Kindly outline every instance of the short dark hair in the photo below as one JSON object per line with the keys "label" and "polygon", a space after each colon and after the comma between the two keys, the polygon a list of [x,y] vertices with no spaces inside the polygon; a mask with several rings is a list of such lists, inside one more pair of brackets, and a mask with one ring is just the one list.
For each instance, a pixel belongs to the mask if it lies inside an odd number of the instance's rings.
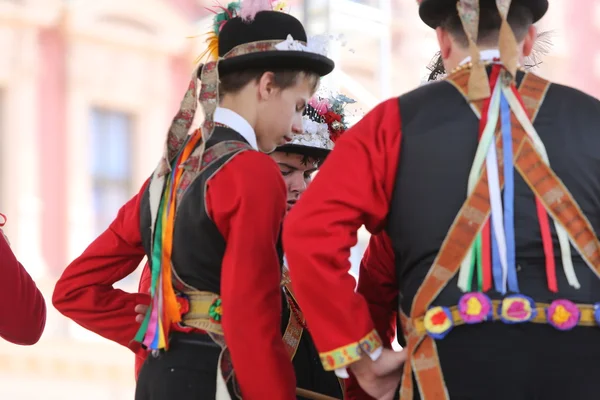
{"label": "short dark hair", "polygon": [[318,85],[320,76],[315,73],[299,70],[255,69],[252,69],[239,72],[230,73],[224,76],[220,77],[219,93],[220,97],[226,94],[234,94],[238,92],[251,82],[257,82],[267,72],[273,72],[274,78],[275,86],[283,90],[293,86],[297,83],[299,78],[303,77],[310,80],[312,92],[314,92]]}
{"label": "short dark hair", "polygon": [[[494,2],[490,4],[481,1],[478,38],[477,44],[481,46],[497,46],[499,34],[502,20]],[[533,23],[533,15],[530,9],[524,5],[513,2],[510,7],[507,19],[518,42],[522,41],[525,37],[529,28]],[[457,12],[448,15],[440,24],[440,27],[450,33],[457,43],[463,47],[468,47],[469,42]]]}

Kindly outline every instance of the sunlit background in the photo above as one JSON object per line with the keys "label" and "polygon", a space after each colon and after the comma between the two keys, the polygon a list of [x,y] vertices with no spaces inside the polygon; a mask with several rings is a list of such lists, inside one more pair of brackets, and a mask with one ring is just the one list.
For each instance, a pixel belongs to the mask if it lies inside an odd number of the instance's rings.
{"label": "sunlit background", "polygon": [[[189,38],[207,32],[211,14],[205,8],[217,3],[187,0],[0,0],[0,211],[9,217],[5,230],[17,255],[38,283],[48,302],[48,322],[41,342],[33,347],[19,347],[0,341],[0,400],[133,399],[133,355],[127,350],[86,331],[55,312],[50,303],[54,283],[63,270],[112,221],[119,207],[132,196],[152,170],[161,152],[166,131],[184,93],[197,55],[204,49],[204,37]],[[396,96],[419,85],[427,73],[426,66],[436,51],[435,36],[419,19],[415,0],[290,0],[290,12],[305,22],[310,34],[330,33],[334,38],[331,51],[338,68],[324,84],[358,100],[354,110],[356,118],[385,98]],[[577,87],[594,96],[600,96],[600,6],[599,0],[551,0],[550,11],[540,24],[540,30],[553,30],[553,47],[537,71],[545,77]],[[368,234],[363,232],[352,256],[354,273],[368,240]],[[140,271],[118,284],[125,290],[135,291]]]}

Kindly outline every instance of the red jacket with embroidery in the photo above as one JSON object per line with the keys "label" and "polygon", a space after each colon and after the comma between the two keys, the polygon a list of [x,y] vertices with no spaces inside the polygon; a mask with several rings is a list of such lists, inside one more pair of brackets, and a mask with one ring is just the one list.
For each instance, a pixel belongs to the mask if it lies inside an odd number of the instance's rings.
{"label": "red jacket with embroidery", "polygon": [[[315,343],[322,357],[326,369],[342,368],[356,361],[354,349],[360,342],[374,351],[380,348],[379,326],[388,322],[371,317],[373,306],[369,305],[364,284],[361,292],[355,292],[355,281],[348,275],[350,250],[357,242],[357,230],[364,224],[368,231],[376,235],[384,231],[391,201],[400,154],[401,126],[398,99],[394,98],[380,104],[349,130],[336,143],[336,148],[330,155],[299,203],[290,212],[284,224],[283,241],[293,286]],[[387,275],[393,273],[394,263],[383,267]]]}
{"label": "red jacket with embroidery", "polygon": [[[287,356],[280,334],[281,294],[279,286],[280,270],[275,246],[285,209],[286,192],[280,173],[275,164],[269,157],[253,150],[237,155],[210,180],[206,199],[207,211],[227,241],[227,252],[223,264],[221,287],[222,298],[227,298],[228,326],[224,325],[225,337],[231,350],[241,387],[248,398],[260,398],[266,390],[278,398],[294,398],[295,381],[292,366]],[[122,345],[128,346],[138,330],[134,309],[137,304],[149,304],[150,296],[144,293],[129,294],[114,288],[113,284],[129,274],[138,266],[144,255],[139,229],[140,223],[140,199],[145,187],[123,207],[109,229],[93,242],[87,250],[66,269],[55,288],[53,303],[59,311],[82,326]],[[268,386],[264,385],[265,376],[279,376],[283,378],[272,382]],[[247,329],[232,329],[231,321],[244,324]],[[145,273],[140,284],[140,291],[147,291],[150,282],[144,283]],[[136,346],[138,356],[144,357],[143,350]],[[267,336],[267,326],[272,327],[272,334]],[[272,243],[263,242],[265,237],[272,238]],[[253,235],[247,235],[249,226]]]}
{"label": "red jacket with embroidery", "polygon": [[[366,300],[370,314],[376,329],[382,339],[384,347],[391,348],[396,335],[397,308],[398,302],[398,291],[395,270],[395,258],[389,236],[384,231],[376,235],[371,236],[368,246],[361,261],[357,290]],[[368,400],[373,399],[362,390],[350,372],[351,379],[346,380],[346,400]]]}
{"label": "red jacket with embroidery", "polygon": [[44,329],[46,318],[46,306],[43,296],[32,279],[23,266],[19,263],[4,236],[0,232],[0,290],[0,337],[10,342],[21,345],[32,345],[39,341]]}

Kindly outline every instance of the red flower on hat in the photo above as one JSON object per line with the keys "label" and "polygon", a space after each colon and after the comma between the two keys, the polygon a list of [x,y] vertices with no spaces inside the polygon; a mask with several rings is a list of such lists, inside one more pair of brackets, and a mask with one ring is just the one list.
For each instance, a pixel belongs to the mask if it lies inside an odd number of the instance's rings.
{"label": "red flower on hat", "polygon": [[336,113],[332,111],[329,111],[322,115],[327,125],[331,126],[332,123],[336,121],[340,123],[342,119],[341,115],[337,114]]}

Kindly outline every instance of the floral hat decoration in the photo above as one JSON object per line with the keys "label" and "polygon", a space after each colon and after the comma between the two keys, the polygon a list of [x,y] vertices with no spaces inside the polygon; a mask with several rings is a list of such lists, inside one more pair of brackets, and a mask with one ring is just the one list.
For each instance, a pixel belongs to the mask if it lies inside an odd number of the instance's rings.
{"label": "floral hat decoration", "polygon": [[277,148],[277,151],[284,151],[303,154],[323,159],[329,154],[338,138],[348,129],[347,112],[346,105],[355,103],[356,101],[342,94],[333,94],[327,95],[322,91],[313,97],[309,102],[306,107],[303,118],[303,133],[294,135],[293,140],[287,144]]}

